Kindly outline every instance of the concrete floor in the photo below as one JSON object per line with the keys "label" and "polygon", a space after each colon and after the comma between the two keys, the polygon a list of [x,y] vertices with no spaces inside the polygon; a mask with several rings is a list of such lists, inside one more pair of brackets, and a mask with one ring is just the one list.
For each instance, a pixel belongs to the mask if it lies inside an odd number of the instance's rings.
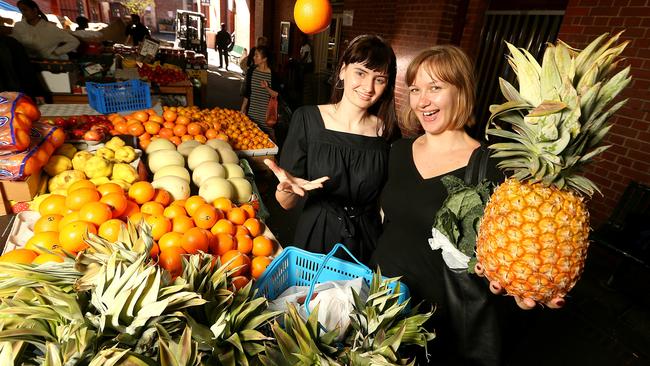
{"label": "concrete floor", "polygon": [[[512,355],[507,365],[516,366],[565,366],[635,366],[650,365],[650,273],[631,264],[623,266],[624,270],[611,287],[604,285],[617,259],[602,248],[593,246],[589,249],[589,255],[583,276],[567,298],[566,306],[559,310],[537,309],[526,315],[527,332],[517,337],[518,341],[507,345]],[[239,93],[241,74],[236,64],[228,71],[217,68],[214,63],[217,59],[212,49],[209,57],[214,66],[210,66],[207,105],[239,109],[241,104]],[[265,171],[257,169],[256,180],[264,202],[270,211],[271,217],[267,223],[283,245],[291,242],[298,215],[297,211],[286,212],[277,205],[274,198],[275,177]]]}

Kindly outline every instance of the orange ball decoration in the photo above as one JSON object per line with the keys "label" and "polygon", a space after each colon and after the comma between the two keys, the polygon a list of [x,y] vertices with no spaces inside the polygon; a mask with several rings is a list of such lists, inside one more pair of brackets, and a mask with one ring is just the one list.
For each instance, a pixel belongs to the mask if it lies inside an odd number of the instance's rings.
{"label": "orange ball decoration", "polygon": [[332,8],[329,0],[298,0],[294,7],[294,18],[297,26],[303,33],[310,34],[316,34],[326,29],[330,25],[332,14]]}

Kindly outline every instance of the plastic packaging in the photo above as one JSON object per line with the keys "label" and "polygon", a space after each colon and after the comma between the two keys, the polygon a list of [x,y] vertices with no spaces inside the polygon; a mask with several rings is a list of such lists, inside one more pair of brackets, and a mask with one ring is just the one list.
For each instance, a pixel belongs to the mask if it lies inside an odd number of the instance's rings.
{"label": "plastic packaging", "polygon": [[48,161],[53,152],[62,142],[62,140],[58,141],[56,137],[61,133],[57,127],[37,123],[31,128],[30,139],[31,143],[28,149],[18,152],[8,153],[0,156],[0,179],[11,180],[20,180],[32,174],[42,168]]}
{"label": "plastic packaging", "polygon": [[0,151],[4,151],[15,152],[27,149],[30,145],[30,131],[33,121],[40,119],[40,112],[34,102],[27,96],[18,92],[2,92],[0,95]]}

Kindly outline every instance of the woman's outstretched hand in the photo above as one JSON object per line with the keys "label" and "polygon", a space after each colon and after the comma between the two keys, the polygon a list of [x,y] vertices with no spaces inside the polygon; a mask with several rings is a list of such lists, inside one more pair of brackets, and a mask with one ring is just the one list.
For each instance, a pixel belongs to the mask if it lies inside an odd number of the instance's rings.
{"label": "woman's outstretched hand", "polygon": [[[522,298],[517,296],[513,296],[517,304],[521,309],[525,310],[529,310],[535,308],[537,304],[534,299],[528,298]],[[544,304],[546,307],[553,309],[558,309],[564,306],[565,300],[561,297],[557,297]],[[491,292],[496,295],[503,294],[505,291],[498,281],[490,281],[489,287]],[[484,277],[485,273],[483,266],[479,263],[477,263],[474,268],[477,275]]]}
{"label": "woman's outstretched hand", "polygon": [[278,191],[293,193],[299,196],[303,197],[307,191],[309,191],[323,187],[322,183],[328,180],[330,177],[323,177],[310,181],[300,178],[295,177],[277,165],[274,161],[265,158],[264,162],[266,166],[268,166],[275,175],[279,181],[277,188]]}

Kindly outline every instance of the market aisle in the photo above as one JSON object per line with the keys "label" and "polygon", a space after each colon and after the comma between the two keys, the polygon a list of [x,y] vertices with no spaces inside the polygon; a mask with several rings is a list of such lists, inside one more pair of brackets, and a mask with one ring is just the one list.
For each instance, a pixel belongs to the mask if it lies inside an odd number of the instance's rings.
{"label": "market aisle", "polygon": [[206,108],[218,107],[239,110],[241,106],[242,99],[240,93],[240,86],[244,78],[238,65],[231,62],[229,65],[229,70],[219,69],[218,53],[214,50],[208,49],[208,62],[209,66],[208,73],[208,85],[206,97]]}

